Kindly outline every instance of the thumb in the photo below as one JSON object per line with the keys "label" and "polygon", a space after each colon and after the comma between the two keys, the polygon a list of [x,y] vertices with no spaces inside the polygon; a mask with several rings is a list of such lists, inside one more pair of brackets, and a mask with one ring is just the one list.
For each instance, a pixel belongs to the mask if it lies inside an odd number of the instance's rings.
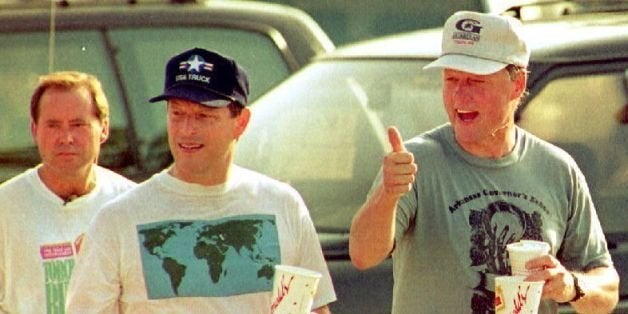
{"label": "thumb", "polygon": [[406,149],[403,143],[403,140],[398,130],[395,126],[392,126],[388,128],[388,135],[390,144],[392,148],[393,152],[401,152],[406,151]]}

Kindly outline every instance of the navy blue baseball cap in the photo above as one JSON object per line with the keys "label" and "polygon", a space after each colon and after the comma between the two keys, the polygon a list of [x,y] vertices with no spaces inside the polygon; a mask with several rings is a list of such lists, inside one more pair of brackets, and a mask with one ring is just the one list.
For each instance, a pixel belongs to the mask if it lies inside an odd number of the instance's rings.
{"label": "navy blue baseball cap", "polygon": [[202,104],[211,107],[223,107],[234,101],[244,107],[248,104],[249,85],[246,72],[232,59],[211,51],[199,48],[195,48],[172,57],[166,65],[164,90],[161,95],[151,98],[150,103],[175,98],[179,98]]}

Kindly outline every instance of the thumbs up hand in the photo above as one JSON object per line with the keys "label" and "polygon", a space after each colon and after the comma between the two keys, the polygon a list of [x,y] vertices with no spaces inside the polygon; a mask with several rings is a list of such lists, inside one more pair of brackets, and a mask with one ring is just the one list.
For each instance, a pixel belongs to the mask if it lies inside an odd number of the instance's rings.
{"label": "thumbs up hand", "polygon": [[418,168],[414,160],[413,154],[409,153],[404,146],[402,137],[396,127],[392,126],[388,128],[388,137],[392,148],[392,152],[385,156],[383,163],[383,184],[386,193],[395,195],[399,197],[411,190],[412,184],[415,180],[416,174]]}

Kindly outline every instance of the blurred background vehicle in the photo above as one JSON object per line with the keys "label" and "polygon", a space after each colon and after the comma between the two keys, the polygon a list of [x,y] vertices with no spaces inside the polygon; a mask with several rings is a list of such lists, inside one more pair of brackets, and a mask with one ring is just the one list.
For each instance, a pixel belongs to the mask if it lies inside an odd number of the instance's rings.
{"label": "blurred background vehicle", "polygon": [[[463,9],[484,12],[488,12],[491,8],[488,0],[440,0],[437,5],[432,1],[384,0],[354,1],[310,0],[256,0],[259,1],[286,4],[303,10],[311,15],[321,26],[337,45],[358,41],[401,32],[442,26],[447,17],[457,10]],[[507,0],[498,0],[503,2]]]}
{"label": "blurred background vehicle", "polygon": [[439,0],[437,4],[432,1],[384,0],[353,1],[308,0],[257,0],[255,1],[285,4],[299,8],[310,14],[321,26],[337,45],[340,45],[360,40],[364,40],[396,33],[442,26],[447,18],[457,10],[468,10],[482,12],[495,12],[500,13],[508,9],[521,7],[531,3],[546,2],[557,2],[553,0]]}
{"label": "blurred background vehicle", "polygon": [[142,2],[104,1],[48,2],[30,1],[0,4],[0,107],[4,110],[0,117],[0,183],[39,162],[39,157],[30,135],[29,105],[30,97],[38,76],[53,71],[76,70],[94,74],[102,81],[111,106],[111,136],[103,148],[100,164],[140,181],[169,164],[169,160],[152,158],[167,153],[165,130],[165,106],[161,104],[149,104],[148,99],[162,92],[164,66],[170,57],[189,48],[198,47],[215,50],[234,58],[248,70],[251,87],[251,100],[255,99],[299,69],[317,55],[334,49],[334,44],[313,19],[301,10],[282,5],[253,2],[211,1],[180,1],[154,1]]}
{"label": "blurred background vehicle", "polygon": [[[423,72],[421,68],[440,54],[441,28],[391,36],[341,47],[317,59],[254,103],[251,123],[239,146],[235,163],[255,169],[290,183],[300,191],[309,207],[319,234],[340,300],[331,306],[333,313],[390,313],[392,278],[390,261],[365,272],[354,270],[348,256],[348,230],[352,217],[364,201],[384,155],[389,149],[386,134],[386,126],[397,125],[405,139],[448,121],[441,100],[440,72]],[[621,277],[621,304],[616,313],[628,313],[628,15],[626,10],[607,12],[608,7],[590,7],[590,0],[585,7],[568,2],[568,10],[557,10],[566,14],[556,19],[541,19],[524,23],[525,34],[532,48],[528,89],[530,93],[518,111],[517,124],[568,151],[576,160],[586,176],[617,268]],[[525,8],[530,12],[540,12],[549,8],[536,6]],[[567,306],[560,310],[568,314],[572,310]]]}

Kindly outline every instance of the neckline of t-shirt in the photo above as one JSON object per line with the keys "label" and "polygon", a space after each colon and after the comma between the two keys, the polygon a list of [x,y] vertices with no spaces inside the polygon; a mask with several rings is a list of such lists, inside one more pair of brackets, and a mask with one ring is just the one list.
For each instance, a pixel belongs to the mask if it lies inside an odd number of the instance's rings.
{"label": "neckline of t-shirt", "polygon": [[523,143],[523,133],[521,129],[517,127],[515,127],[516,136],[515,145],[510,153],[499,158],[493,158],[479,157],[471,154],[462,148],[455,139],[453,127],[449,126],[445,131],[445,139],[449,147],[462,159],[466,162],[474,166],[488,168],[500,168],[509,166],[520,160]]}
{"label": "neckline of t-shirt", "polygon": [[237,167],[234,167],[229,180],[224,183],[210,186],[187,182],[171,175],[168,171],[169,169],[163,170],[159,175],[160,179],[159,181],[167,188],[177,193],[198,196],[218,197],[223,195],[234,189],[237,183],[238,173]]}

